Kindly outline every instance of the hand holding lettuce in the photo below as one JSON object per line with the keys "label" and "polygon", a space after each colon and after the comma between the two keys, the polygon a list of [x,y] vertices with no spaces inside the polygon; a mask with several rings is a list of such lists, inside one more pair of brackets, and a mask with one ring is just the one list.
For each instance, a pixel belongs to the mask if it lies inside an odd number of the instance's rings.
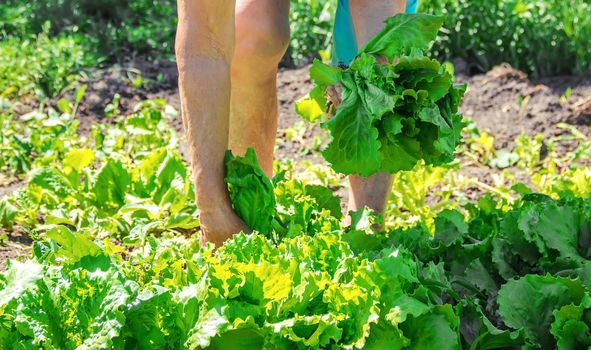
{"label": "hand holding lettuce", "polygon": [[[425,56],[424,52],[435,38],[443,21],[441,17],[420,14],[416,15],[399,14],[387,20],[384,27],[360,52],[348,68],[333,67],[315,60],[310,72],[315,86],[308,97],[296,103],[296,111],[304,118],[313,122],[321,119],[325,111],[334,112],[334,116],[322,124],[330,133],[332,140],[322,154],[335,170],[344,174],[356,174],[367,176],[383,171],[391,173],[412,169],[419,160],[423,160],[428,164],[442,164],[453,160],[456,146],[460,143],[461,131],[464,126],[458,107],[466,89],[465,85],[454,84],[454,75],[438,62]],[[328,110],[327,91],[335,86],[340,86],[342,101],[336,112]],[[387,58],[388,64],[378,64],[375,54]]]}

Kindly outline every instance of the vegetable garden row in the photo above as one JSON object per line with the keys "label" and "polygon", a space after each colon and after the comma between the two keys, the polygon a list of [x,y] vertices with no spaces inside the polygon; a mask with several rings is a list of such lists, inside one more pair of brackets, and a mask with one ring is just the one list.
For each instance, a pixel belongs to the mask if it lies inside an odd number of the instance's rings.
{"label": "vegetable garden row", "polygon": [[[521,139],[523,164],[532,163],[532,180],[541,194],[520,183],[511,189],[493,189],[476,203],[425,205],[408,208],[413,217],[405,222],[387,220],[367,210],[351,213],[351,225],[344,225],[340,199],[332,193],[338,177],[325,166],[307,179],[295,174],[289,162],[277,165],[274,179],[266,178],[251,150],[243,158],[228,153],[226,180],[235,210],[256,233],[237,235],[220,248],[200,247],[191,173],[178,153],[179,141],[167,121],[179,115],[162,100],[142,101],[129,116],[118,113],[117,99],[107,108],[106,123],[95,124],[86,139],[77,136],[76,110],[85,92],[79,89],[72,104],[63,99],[55,110],[33,112],[19,118],[8,103],[1,108],[0,171],[29,174],[26,186],[0,201],[0,224],[4,231],[23,230],[34,239],[30,258],[11,261],[0,277],[0,347],[4,349],[198,349],[586,349],[591,347],[591,203],[588,199],[591,171],[581,166],[556,173],[557,158],[542,160],[535,140]],[[457,111],[466,86],[454,84],[453,69],[423,55],[442,23],[439,17],[399,15],[390,19],[385,29],[364,48],[350,67],[333,68],[316,61],[310,71],[316,88],[295,107],[308,121],[322,121],[332,139],[323,154],[335,172],[368,175],[381,171],[395,173],[395,190],[408,203],[424,184],[412,184],[440,171],[448,172],[437,183],[452,186],[454,151],[470,151],[470,139],[459,145],[466,122]],[[325,91],[335,85],[343,94],[338,107],[327,99]],[[575,161],[589,154],[589,146],[565,157]],[[378,65],[374,55],[386,56],[390,63]],[[375,224],[386,220],[386,230],[377,233]],[[401,202],[394,208],[403,216]]]}

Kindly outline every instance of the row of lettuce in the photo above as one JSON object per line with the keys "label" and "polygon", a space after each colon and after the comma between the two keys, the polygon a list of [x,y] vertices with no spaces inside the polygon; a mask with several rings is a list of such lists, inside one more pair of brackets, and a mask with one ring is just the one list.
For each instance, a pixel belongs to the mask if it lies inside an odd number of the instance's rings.
{"label": "row of lettuce", "polygon": [[[352,227],[342,226],[339,201],[326,186],[294,177],[288,166],[281,166],[277,176],[260,188],[266,191],[268,211],[259,211],[250,225],[273,223],[263,234],[239,235],[217,251],[199,247],[192,185],[186,164],[177,153],[178,140],[166,120],[177,115],[161,100],[141,102],[129,116],[118,115],[116,102],[108,108],[107,123],[94,125],[87,139],[75,137],[74,104],[61,103],[62,111],[27,115],[25,125],[45,131],[21,137],[21,144],[34,144],[33,153],[3,153],[4,171],[20,156],[29,175],[26,186],[0,201],[0,223],[5,230],[25,230],[35,239],[29,259],[11,262],[0,278],[0,343],[2,348],[82,349],[86,348],[335,349],[498,349],[515,347],[553,349],[579,349],[591,346],[591,234],[591,203],[572,187],[560,187],[565,193],[547,192],[553,196],[529,194],[514,202],[489,194],[473,205],[464,205],[460,211],[434,208],[432,228],[424,222],[375,235],[372,228],[377,219],[368,210],[352,214]],[[264,182],[253,154],[246,157],[228,157],[230,185],[240,185],[239,179]],[[406,175],[425,173],[427,167],[420,166]],[[249,190],[258,187],[242,183]],[[241,199],[248,204],[248,192]],[[575,181],[567,176],[562,181]]]}
{"label": "row of lettuce", "polygon": [[131,230],[143,231],[139,242],[115,243],[111,238],[99,239],[89,231],[65,224],[51,225],[35,242],[33,258],[24,262],[12,262],[0,278],[0,305],[3,321],[0,325],[0,344],[5,348],[42,348],[55,349],[93,348],[328,349],[500,349],[516,347],[550,349],[579,349],[591,346],[591,233],[591,201],[573,198],[556,200],[540,195],[527,195],[509,212],[496,209],[493,202],[482,201],[478,207],[471,208],[469,221],[459,211],[445,211],[436,216],[434,237],[422,226],[377,235],[372,232],[370,214],[358,213],[351,228],[326,229],[336,221],[318,201],[300,192],[298,197],[311,206],[309,219],[324,230],[312,234],[303,227],[296,235],[275,240],[259,234],[236,236],[216,252],[210,248],[199,248],[197,238],[185,238],[177,228],[157,230],[139,222]]}

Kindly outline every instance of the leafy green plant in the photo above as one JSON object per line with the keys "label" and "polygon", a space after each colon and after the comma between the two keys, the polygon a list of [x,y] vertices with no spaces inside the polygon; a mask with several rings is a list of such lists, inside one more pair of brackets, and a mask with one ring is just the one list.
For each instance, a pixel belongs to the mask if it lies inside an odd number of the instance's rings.
{"label": "leafy green plant", "polygon": [[483,72],[500,63],[506,62],[517,68],[536,75],[553,75],[585,72],[591,64],[591,54],[588,49],[588,39],[591,34],[591,19],[587,15],[591,9],[587,0],[575,0],[571,1],[551,0],[536,1],[528,0],[422,0],[418,11],[445,16],[446,21],[444,34],[439,37],[433,49],[433,55],[443,60],[450,60],[457,57],[465,58],[477,71]]}
{"label": "leafy green plant", "polygon": [[236,157],[230,152],[226,153],[225,162],[227,174],[225,178],[233,208],[242,220],[252,229],[277,241],[285,237],[294,237],[305,234],[311,235],[319,233],[332,227],[336,229],[339,225],[337,219],[342,217],[339,199],[334,196],[331,190],[322,186],[306,184],[297,180],[284,178],[285,174],[281,171],[272,181],[265,175],[260,166],[253,148],[249,148],[244,157]]}
{"label": "leafy green plant", "polygon": [[273,186],[270,179],[265,175],[259,164],[253,148],[249,148],[244,157],[235,157],[228,151],[225,158],[226,172],[227,174],[225,180],[228,186],[230,197],[234,210],[238,215],[250,228],[255,230],[264,234],[270,234],[273,229],[273,225],[276,213],[276,201]]}
{"label": "leafy green plant", "polygon": [[28,36],[24,38],[9,37],[0,41],[0,55],[3,59],[0,63],[0,95],[9,98],[35,94],[42,98],[53,98],[73,83],[81,69],[95,63],[95,58],[89,50],[90,44],[83,36],[75,34],[50,37],[44,33]]}
{"label": "leafy green plant", "polygon": [[332,28],[334,21],[334,13],[336,12],[337,0],[291,0],[290,20],[291,36],[289,52],[288,53],[295,64],[300,65],[307,62],[312,58],[319,57],[329,52],[332,44]]}
{"label": "leafy green plant", "polygon": [[4,131],[0,136],[0,173],[7,173],[14,176],[19,176],[31,170],[36,166],[49,165],[63,158],[70,149],[79,145],[79,140],[77,132],[78,122],[75,118],[75,110],[82,97],[84,88],[81,88],[78,92],[74,107],[70,107],[67,101],[63,100],[60,104],[64,110],[60,111],[48,108],[46,113],[36,111],[17,117],[12,110],[0,112],[0,125]]}
{"label": "leafy green plant", "polygon": [[394,174],[393,181],[393,187],[389,197],[385,211],[385,223],[388,228],[403,228],[415,226],[420,223],[434,232],[434,219],[438,213],[446,209],[452,209],[457,207],[461,201],[453,196],[462,189],[468,187],[469,182],[462,183],[461,179],[457,179],[453,168],[428,166],[421,162],[410,171],[405,171]]}
{"label": "leafy green plant", "polygon": [[[423,52],[434,39],[442,23],[442,18],[425,15],[407,15],[399,14],[387,20],[384,29],[368,42],[348,68],[333,68],[316,60],[311,69],[311,77],[316,86],[310,94],[310,98],[301,102],[299,110],[303,117],[309,120],[318,120],[317,113],[327,109],[326,90],[332,86],[342,85],[342,101],[333,117],[323,125],[330,131],[332,140],[323,152],[324,157],[336,171],[346,174],[357,174],[368,176],[383,171],[391,173],[412,169],[419,160],[423,160],[428,164],[441,164],[451,161],[461,138],[461,131],[464,126],[458,107],[465,91],[465,85],[454,85],[454,77],[438,62],[425,57]],[[383,56],[391,63],[397,56],[397,62],[379,66],[375,55]],[[301,104],[308,104],[308,108],[303,108]],[[319,108],[312,107],[315,102]]]}
{"label": "leafy green plant", "polygon": [[26,5],[22,4],[21,5],[17,5],[9,3],[2,3],[0,6],[0,39],[3,39],[10,35],[14,33],[25,33],[27,30],[27,26],[28,22],[25,16],[27,9]]}
{"label": "leafy green plant", "polygon": [[[19,0],[9,0],[13,5],[27,8],[21,16],[27,19],[27,33],[38,33],[42,31],[44,23],[48,21],[52,23],[52,34],[56,35],[62,33],[69,36],[73,32],[83,33],[92,46],[90,50],[98,56],[104,56],[111,58],[116,55],[120,55],[122,50],[126,53],[137,52],[144,54],[171,58],[174,52],[172,48],[177,19],[176,12],[176,2],[172,0],[137,0],[115,1],[111,0],[98,2],[90,1],[52,0],[32,3]],[[11,32],[15,36],[19,36],[19,32]]]}
{"label": "leafy green plant", "polygon": [[[444,212],[436,218],[435,236],[431,236],[421,228],[393,234],[392,239],[415,253],[426,266],[437,264],[445,271],[453,289],[465,298],[483,306],[482,312],[494,320],[494,312],[488,308],[498,306],[498,313],[503,323],[516,331],[524,331],[525,341],[532,347],[555,348],[558,339],[550,334],[551,323],[555,322],[554,314],[565,305],[581,305],[582,309],[587,308],[590,287],[589,272],[589,225],[591,221],[589,200],[568,198],[558,201],[539,195],[525,196],[511,211],[505,213],[487,199],[481,200],[479,208],[470,211],[471,220],[465,222],[462,215],[454,211]],[[575,339],[582,339],[584,332],[574,334]]]}

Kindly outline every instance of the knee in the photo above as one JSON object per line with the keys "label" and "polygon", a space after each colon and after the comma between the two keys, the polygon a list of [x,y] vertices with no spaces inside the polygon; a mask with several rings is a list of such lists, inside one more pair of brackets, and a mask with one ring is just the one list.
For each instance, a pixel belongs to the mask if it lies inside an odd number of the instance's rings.
{"label": "knee", "polygon": [[242,13],[238,12],[236,15],[236,34],[234,58],[234,63],[238,65],[246,66],[250,69],[258,67],[270,67],[275,68],[285,53],[288,47],[290,38],[289,29],[289,24],[287,19],[278,18],[274,19],[269,17],[265,18],[260,18],[260,16],[252,16],[247,13]]}

